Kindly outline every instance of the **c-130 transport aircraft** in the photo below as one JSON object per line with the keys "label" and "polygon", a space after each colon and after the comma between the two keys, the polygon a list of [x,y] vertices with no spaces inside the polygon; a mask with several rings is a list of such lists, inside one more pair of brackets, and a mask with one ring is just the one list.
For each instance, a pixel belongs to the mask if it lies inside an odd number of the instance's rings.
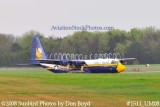
{"label": "c-130 transport aircraft", "polygon": [[[32,40],[31,55],[30,64],[28,65],[38,66],[42,67],[52,72],[57,73],[66,73],[70,72],[77,73],[75,72],[90,73],[119,73],[125,70],[127,68],[121,62],[128,60],[132,60],[136,58],[124,58],[120,59],[114,58],[116,59],[110,58],[104,59],[100,59],[82,60],[78,60],[58,59],[49,59],[40,41],[38,36],[34,36]],[[23,65],[25,64],[20,64]]]}

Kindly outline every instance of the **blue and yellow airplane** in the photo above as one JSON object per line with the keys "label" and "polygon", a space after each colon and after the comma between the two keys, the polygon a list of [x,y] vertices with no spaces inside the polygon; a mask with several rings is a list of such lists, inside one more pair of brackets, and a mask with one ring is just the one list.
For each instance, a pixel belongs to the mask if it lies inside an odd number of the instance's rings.
{"label": "blue and yellow airplane", "polygon": [[108,58],[106,59],[102,59],[84,60],[66,60],[52,59],[48,59],[47,55],[38,37],[39,36],[34,36],[32,42],[31,55],[30,64],[36,66],[40,66],[55,73],[62,73],[75,72],[92,73],[119,73],[125,70],[127,68],[120,62],[127,60],[132,60],[136,58],[132,58],[116,59],[112,59]]}

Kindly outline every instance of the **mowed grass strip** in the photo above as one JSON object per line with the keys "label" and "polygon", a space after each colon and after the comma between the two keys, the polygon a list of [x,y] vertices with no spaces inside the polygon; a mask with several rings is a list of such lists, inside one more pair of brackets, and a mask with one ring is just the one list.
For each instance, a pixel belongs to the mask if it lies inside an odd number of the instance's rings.
{"label": "mowed grass strip", "polygon": [[0,101],[6,100],[31,101],[37,101],[41,100],[48,101],[91,101],[91,106],[96,107],[107,107],[105,106],[114,107],[125,107],[127,101],[135,100],[142,101],[146,100],[153,101],[160,101],[160,73],[140,74],[80,74],[74,74],[70,73],[66,74],[55,74],[43,69],[39,68],[8,68],[4,69],[0,69]]}

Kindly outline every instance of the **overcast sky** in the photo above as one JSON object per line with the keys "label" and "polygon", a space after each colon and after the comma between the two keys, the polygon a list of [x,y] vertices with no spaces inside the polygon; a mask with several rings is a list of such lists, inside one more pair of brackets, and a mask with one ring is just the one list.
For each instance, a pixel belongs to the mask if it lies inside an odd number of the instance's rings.
{"label": "overcast sky", "polygon": [[114,26],[115,29],[129,30],[134,27],[143,28],[149,26],[155,26],[156,28],[160,28],[160,0],[0,0],[0,33],[19,35],[21,35],[26,32],[30,30],[34,30],[38,31],[46,36],[53,35],[57,36],[57,37],[61,36],[62,37],[72,33],[75,31],[67,30],[68,31],[60,30],[61,31],[55,30],[51,30],[52,26],[56,25],[63,26],[63,25],[68,26],[73,26],[71,25],[79,26],[83,25],[100,26]]}

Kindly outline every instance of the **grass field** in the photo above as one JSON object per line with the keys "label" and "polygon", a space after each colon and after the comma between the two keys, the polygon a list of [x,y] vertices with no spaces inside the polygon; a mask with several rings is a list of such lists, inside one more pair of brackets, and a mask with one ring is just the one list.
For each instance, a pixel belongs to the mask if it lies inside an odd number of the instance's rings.
{"label": "grass field", "polygon": [[[142,66],[129,66],[124,73],[116,74],[74,74],[70,73],[66,74],[55,74],[41,68],[0,68],[0,102],[5,101],[60,101],[62,102],[67,101],[74,102],[79,101],[86,102],[90,101],[90,107],[127,107],[126,103],[129,101],[160,101],[160,69],[159,65],[151,65],[151,67],[145,68],[143,64]],[[135,73],[130,73],[134,67],[137,67],[141,70]],[[147,71],[148,73],[144,73]],[[66,106],[69,107],[71,106]]]}

